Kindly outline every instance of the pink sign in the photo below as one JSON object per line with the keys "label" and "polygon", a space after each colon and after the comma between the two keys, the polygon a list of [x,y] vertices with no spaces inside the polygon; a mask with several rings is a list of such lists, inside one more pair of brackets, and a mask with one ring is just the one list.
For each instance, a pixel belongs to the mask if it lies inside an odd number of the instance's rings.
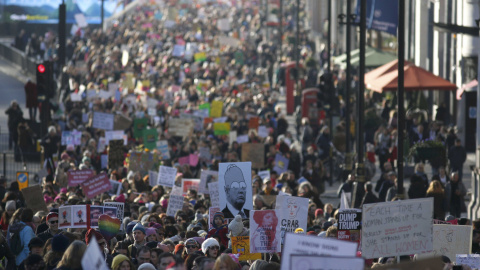
{"label": "pink sign", "polygon": [[179,164],[182,165],[187,164],[193,167],[197,166],[199,160],[199,156],[196,154],[190,154],[189,156],[181,157],[178,160]]}
{"label": "pink sign", "polygon": [[87,170],[71,170],[67,172],[68,180],[68,186],[72,187],[77,186],[84,182],[84,181],[88,179],[94,175],[94,171],[89,169],[85,169]]}
{"label": "pink sign", "polygon": [[111,189],[111,184],[109,180],[109,178],[106,173],[102,173],[100,174],[95,176],[88,179],[84,182],[81,184],[83,191],[84,195],[88,198],[92,198],[99,194],[100,194],[107,191]]}

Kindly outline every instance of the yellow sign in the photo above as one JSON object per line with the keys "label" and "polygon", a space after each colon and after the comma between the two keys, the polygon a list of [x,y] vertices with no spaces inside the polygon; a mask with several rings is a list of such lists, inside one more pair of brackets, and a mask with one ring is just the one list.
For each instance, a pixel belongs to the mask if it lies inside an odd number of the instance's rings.
{"label": "yellow sign", "polygon": [[19,185],[19,189],[22,190],[23,188],[27,188],[29,184],[29,173],[27,172],[17,172],[16,174],[16,178]]}
{"label": "yellow sign", "polygon": [[250,253],[250,241],[249,236],[240,236],[236,237],[231,237],[232,243],[232,249],[234,254],[240,253],[241,254],[239,258],[240,261],[249,260],[254,260],[261,259],[261,253]]}
{"label": "yellow sign", "polygon": [[214,134],[217,135],[228,135],[230,132],[230,123],[214,123]]}
{"label": "yellow sign", "polygon": [[222,101],[218,101],[214,100],[215,101],[212,101],[210,109],[210,117],[214,118],[218,118],[222,116],[223,103]]}

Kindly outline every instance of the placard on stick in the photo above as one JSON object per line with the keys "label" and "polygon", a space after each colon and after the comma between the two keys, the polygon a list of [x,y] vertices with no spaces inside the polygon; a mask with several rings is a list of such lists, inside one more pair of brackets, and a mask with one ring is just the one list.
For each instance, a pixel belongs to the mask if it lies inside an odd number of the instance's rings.
{"label": "placard on stick", "polygon": [[38,185],[34,185],[36,186],[32,186],[24,188],[21,191],[25,200],[27,207],[33,210],[34,214],[38,211],[44,211],[48,212],[42,193],[42,188]]}
{"label": "placard on stick", "polygon": [[252,168],[259,169],[263,168],[265,165],[264,157],[265,155],[265,149],[263,144],[259,143],[246,143],[242,144],[242,161],[251,161],[252,163]]}

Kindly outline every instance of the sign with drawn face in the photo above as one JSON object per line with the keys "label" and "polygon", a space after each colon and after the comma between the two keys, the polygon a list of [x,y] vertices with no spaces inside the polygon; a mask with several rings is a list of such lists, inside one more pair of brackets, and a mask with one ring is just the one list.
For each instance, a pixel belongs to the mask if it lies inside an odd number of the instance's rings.
{"label": "sign with drawn face", "polygon": [[251,211],[250,214],[250,253],[261,253],[278,252],[281,250],[280,233],[280,225],[277,214],[275,210],[261,210],[257,211]]}
{"label": "sign with drawn face", "polygon": [[226,218],[234,218],[237,214],[242,216],[243,219],[248,219],[250,211],[253,207],[251,174],[251,162],[238,162],[234,163],[220,163],[219,166],[218,180],[219,200],[220,207]]}
{"label": "sign with drawn face", "polygon": [[302,228],[305,232],[307,229],[308,203],[309,202],[308,198],[304,198],[291,196],[277,196],[275,208],[279,216],[281,232],[282,242],[283,244],[284,237],[287,232],[294,232],[298,228]]}

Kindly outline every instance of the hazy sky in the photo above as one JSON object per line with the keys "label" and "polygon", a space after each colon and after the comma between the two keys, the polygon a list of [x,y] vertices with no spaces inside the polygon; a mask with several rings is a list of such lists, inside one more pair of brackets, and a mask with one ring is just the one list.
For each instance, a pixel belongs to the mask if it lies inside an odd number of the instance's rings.
{"label": "hazy sky", "polygon": [[[58,7],[58,5],[63,1],[59,0],[38,0],[34,1],[30,0],[7,0],[5,5],[12,5],[31,6],[35,6],[48,5],[54,7]],[[92,3],[97,2],[99,5],[101,0],[84,0],[78,1],[74,0],[82,11],[86,10]],[[106,10],[110,11],[108,12],[112,12],[115,8],[117,1],[118,0],[105,0],[104,5]],[[117,9],[118,12],[121,9]]]}

